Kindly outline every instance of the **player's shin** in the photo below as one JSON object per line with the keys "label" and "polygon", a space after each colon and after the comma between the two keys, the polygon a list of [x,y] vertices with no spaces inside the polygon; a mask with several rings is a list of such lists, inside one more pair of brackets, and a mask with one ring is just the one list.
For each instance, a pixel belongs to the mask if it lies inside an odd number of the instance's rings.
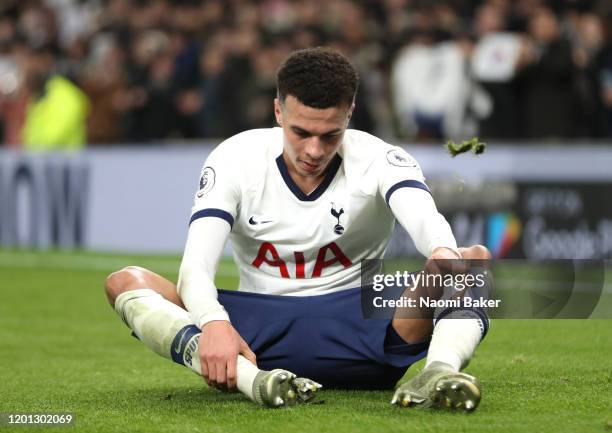
{"label": "player's shin", "polygon": [[426,367],[435,362],[442,362],[452,367],[454,371],[459,371],[467,366],[476,348],[488,330],[488,319],[482,310],[467,309],[443,312],[436,318],[431,342],[429,347]]}
{"label": "player's shin", "polygon": [[135,336],[139,339],[149,348],[161,356],[188,367],[197,374],[201,375],[201,369],[198,349],[200,330],[193,324],[187,311],[165,299],[158,293],[150,289],[138,289],[120,294],[115,301],[115,310],[122,319],[132,330]]}
{"label": "player's shin", "polygon": [[[436,362],[448,365],[455,373],[466,367],[471,359],[476,348],[488,331],[489,321],[486,311],[468,301],[478,297],[487,297],[491,289],[492,282],[490,277],[483,280],[487,284],[467,288],[441,285],[433,285],[427,288],[427,293],[436,295],[436,307],[433,311],[433,331],[426,363],[426,368]],[[467,267],[461,263],[457,264],[460,270],[452,269],[454,263],[443,265],[452,270],[444,276],[452,276],[456,279],[467,276],[487,276],[486,268],[482,269],[470,260]]]}
{"label": "player's shin", "polygon": [[257,375],[261,370],[242,355],[238,355],[237,364],[237,387],[240,391],[251,399],[251,400],[256,401],[253,391],[253,384]]}
{"label": "player's shin", "polygon": [[[150,289],[139,289],[122,293],[115,301],[115,310],[126,324],[131,328],[134,333],[145,345],[156,353],[175,362],[186,366],[199,375],[202,374],[199,356],[199,338],[201,334],[200,330],[193,324],[187,311],[168,301],[156,292]],[[252,398],[252,387],[254,378],[260,370],[245,358],[238,355],[237,374],[238,388],[250,398]]]}
{"label": "player's shin", "polygon": [[[168,359],[176,358],[172,353],[172,346],[176,336],[186,327],[190,325],[191,321],[188,312],[163,298],[160,294],[150,289],[139,289],[122,293],[115,299],[115,310],[121,318],[134,333],[145,345],[156,353]],[[183,348],[187,341],[183,341]]]}

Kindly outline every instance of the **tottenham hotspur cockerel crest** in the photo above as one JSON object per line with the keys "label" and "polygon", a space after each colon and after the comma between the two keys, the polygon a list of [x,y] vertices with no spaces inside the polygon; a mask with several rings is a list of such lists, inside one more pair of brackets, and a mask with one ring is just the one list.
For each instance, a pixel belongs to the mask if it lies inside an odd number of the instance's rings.
{"label": "tottenham hotspur cockerel crest", "polygon": [[334,227],[334,232],[339,235],[343,234],[345,229],[340,223],[340,219],[343,213],[344,213],[344,209],[342,208],[341,207],[338,211],[336,208],[333,202],[332,201],[332,205],[330,213],[333,217],[337,219],[337,223]]}

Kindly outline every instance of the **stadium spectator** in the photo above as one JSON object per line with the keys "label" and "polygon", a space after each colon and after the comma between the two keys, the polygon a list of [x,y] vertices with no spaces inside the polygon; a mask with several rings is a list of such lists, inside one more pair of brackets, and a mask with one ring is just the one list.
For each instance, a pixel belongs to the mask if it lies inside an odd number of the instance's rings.
{"label": "stadium spectator", "polygon": [[123,132],[120,124],[122,113],[124,109],[123,97],[125,89],[125,76],[122,65],[125,60],[125,54],[113,36],[104,33],[92,41],[93,45],[89,59],[83,73],[82,84],[84,92],[91,98],[91,109],[87,124],[88,143],[111,143],[118,142],[123,139]]}
{"label": "stadium spectator", "polygon": [[571,46],[569,40],[563,36],[559,19],[549,7],[541,6],[531,15],[528,25],[528,35],[532,38],[526,57],[527,64],[523,70],[520,79],[521,95],[522,99],[521,108],[523,131],[525,137],[531,139],[574,137],[575,132],[574,111],[574,99],[573,86],[575,75]]}
{"label": "stadium spectator", "polygon": [[490,115],[480,122],[480,133],[486,137],[494,136],[498,138],[516,138],[518,129],[518,104],[515,78],[521,66],[522,53],[525,48],[525,41],[518,34],[507,31],[507,18],[505,9],[490,2],[479,7],[475,15],[474,30],[478,39],[472,59],[472,67],[475,77],[492,99],[492,109]]}
{"label": "stadium spectator", "polygon": [[24,77],[30,97],[22,132],[23,142],[24,147],[31,151],[77,150],[83,147],[86,141],[86,121],[89,109],[89,101],[86,95],[73,83],[67,78],[53,71],[54,58],[51,50],[47,47],[43,47],[37,50],[31,50],[26,61]]}

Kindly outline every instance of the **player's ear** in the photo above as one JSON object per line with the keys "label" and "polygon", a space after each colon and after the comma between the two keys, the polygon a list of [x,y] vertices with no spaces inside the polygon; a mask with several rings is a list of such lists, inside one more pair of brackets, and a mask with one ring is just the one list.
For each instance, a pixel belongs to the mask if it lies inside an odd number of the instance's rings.
{"label": "player's ear", "polygon": [[278,97],[277,97],[275,98],[274,99],[274,111],[276,119],[278,125],[282,127],[282,110],[281,103]]}
{"label": "player's ear", "polygon": [[350,107],[347,116],[347,126],[352,116],[353,112],[355,108],[355,103],[353,102]]}

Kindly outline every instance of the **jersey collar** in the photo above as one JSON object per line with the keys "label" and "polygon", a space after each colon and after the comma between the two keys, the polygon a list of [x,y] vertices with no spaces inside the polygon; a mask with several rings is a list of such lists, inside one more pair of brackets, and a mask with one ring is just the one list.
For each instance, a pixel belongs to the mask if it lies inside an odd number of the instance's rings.
{"label": "jersey collar", "polygon": [[341,165],[342,157],[337,153],[327,167],[327,172],[323,180],[316,189],[309,194],[305,194],[297,185],[293,180],[290,175],[282,154],[276,158],[276,162],[281,175],[285,183],[292,193],[301,201],[313,201],[319,198],[327,189],[333,180],[337,172]]}

